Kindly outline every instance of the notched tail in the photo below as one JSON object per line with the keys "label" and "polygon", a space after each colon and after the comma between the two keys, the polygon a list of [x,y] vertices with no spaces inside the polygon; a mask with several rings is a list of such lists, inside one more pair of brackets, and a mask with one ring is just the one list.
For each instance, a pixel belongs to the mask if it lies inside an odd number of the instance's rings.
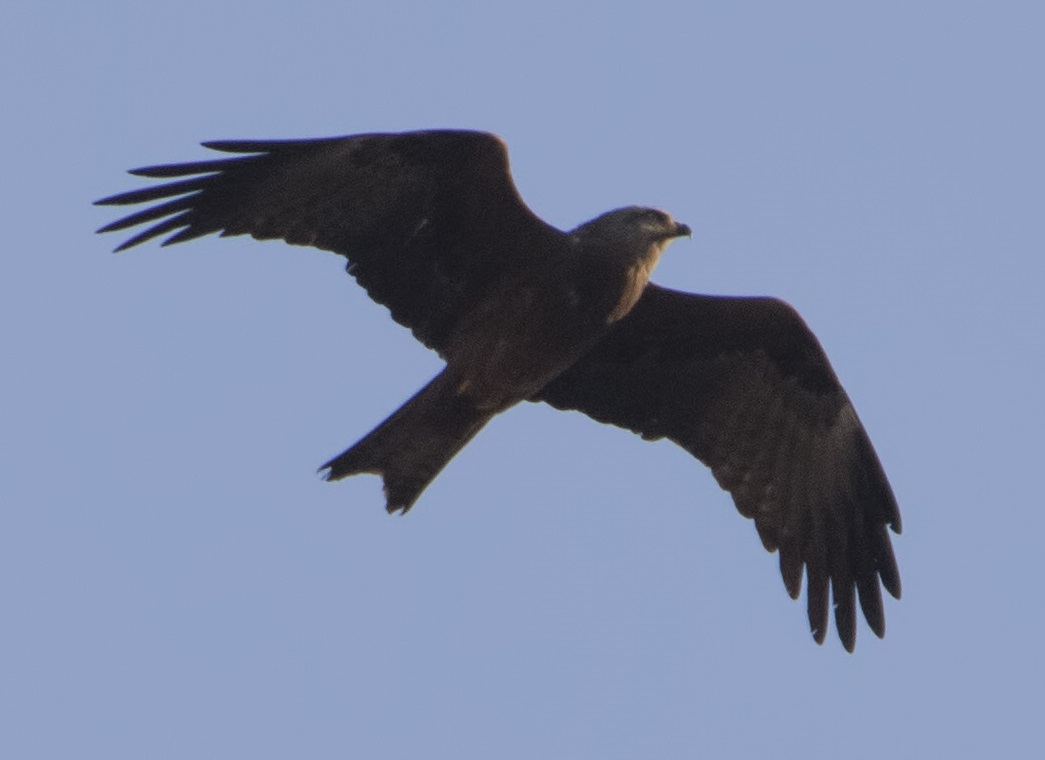
{"label": "notched tail", "polygon": [[383,478],[387,512],[401,511],[405,514],[444,467],[492,417],[491,412],[478,410],[469,399],[458,394],[444,371],[359,442],[319,468],[326,480],[332,481],[363,473],[378,474]]}

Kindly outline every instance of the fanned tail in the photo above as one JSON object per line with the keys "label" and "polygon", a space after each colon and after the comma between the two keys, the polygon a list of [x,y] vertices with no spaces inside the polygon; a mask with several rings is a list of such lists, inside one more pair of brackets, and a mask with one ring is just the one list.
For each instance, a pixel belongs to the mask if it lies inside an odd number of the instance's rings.
{"label": "fanned tail", "polygon": [[457,393],[452,379],[444,371],[359,442],[321,467],[326,479],[331,481],[362,473],[378,474],[383,477],[387,512],[408,511],[423,491],[447,464],[479,431],[492,417],[494,413],[478,410],[470,399]]}

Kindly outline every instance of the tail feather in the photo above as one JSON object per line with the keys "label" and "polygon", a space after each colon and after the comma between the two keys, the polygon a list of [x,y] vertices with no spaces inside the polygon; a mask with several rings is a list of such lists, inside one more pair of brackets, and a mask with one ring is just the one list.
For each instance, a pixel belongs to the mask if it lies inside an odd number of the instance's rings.
{"label": "tail feather", "polygon": [[326,470],[325,479],[331,481],[362,473],[378,474],[383,477],[387,512],[408,511],[423,491],[447,464],[479,431],[494,416],[490,411],[479,411],[469,399],[455,392],[452,382],[444,371],[359,442],[321,467],[320,472]]}

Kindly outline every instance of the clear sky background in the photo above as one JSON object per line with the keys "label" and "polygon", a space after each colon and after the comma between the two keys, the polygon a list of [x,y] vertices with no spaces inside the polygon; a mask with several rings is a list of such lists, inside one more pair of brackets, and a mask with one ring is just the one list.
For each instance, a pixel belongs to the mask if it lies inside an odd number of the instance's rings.
{"label": "clear sky background", "polygon": [[[2,758],[796,758],[1037,757],[1045,701],[1042,472],[1045,363],[1045,6],[1036,2],[643,2],[291,2],[6,2],[0,10],[3,253],[0,259],[0,750]],[[862,622],[855,655],[846,654],[832,631],[823,648],[810,641],[803,604],[788,600],[773,557],[701,464],[667,442],[651,443],[576,415],[527,404],[494,421],[445,471],[406,518],[386,516],[377,477],[324,484],[314,469],[367,432],[438,371],[440,364],[343,273],[342,260],[315,250],[218,237],[111,256],[119,237],[92,234],[115,215],[90,201],[141,184],[125,168],[205,158],[202,139],[306,137],[442,126],[490,129],[508,140],[517,184],[534,211],[563,229],[632,202],[665,208],[695,230],[670,248],[654,278],[665,286],[711,293],[780,295],[798,308],[822,341],[873,439],[902,507],[905,531],[895,542],[906,595],[886,604],[888,636],[879,642]]]}

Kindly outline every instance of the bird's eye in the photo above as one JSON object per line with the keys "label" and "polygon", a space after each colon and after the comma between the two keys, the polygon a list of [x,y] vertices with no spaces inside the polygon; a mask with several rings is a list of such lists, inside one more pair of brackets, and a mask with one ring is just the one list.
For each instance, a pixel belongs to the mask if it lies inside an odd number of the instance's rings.
{"label": "bird's eye", "polygon": [[657,210],[649,210],[645,215],[644,221],[651,226],[658,227],[664,226],[668,224],[668,217],[664,212]]}

